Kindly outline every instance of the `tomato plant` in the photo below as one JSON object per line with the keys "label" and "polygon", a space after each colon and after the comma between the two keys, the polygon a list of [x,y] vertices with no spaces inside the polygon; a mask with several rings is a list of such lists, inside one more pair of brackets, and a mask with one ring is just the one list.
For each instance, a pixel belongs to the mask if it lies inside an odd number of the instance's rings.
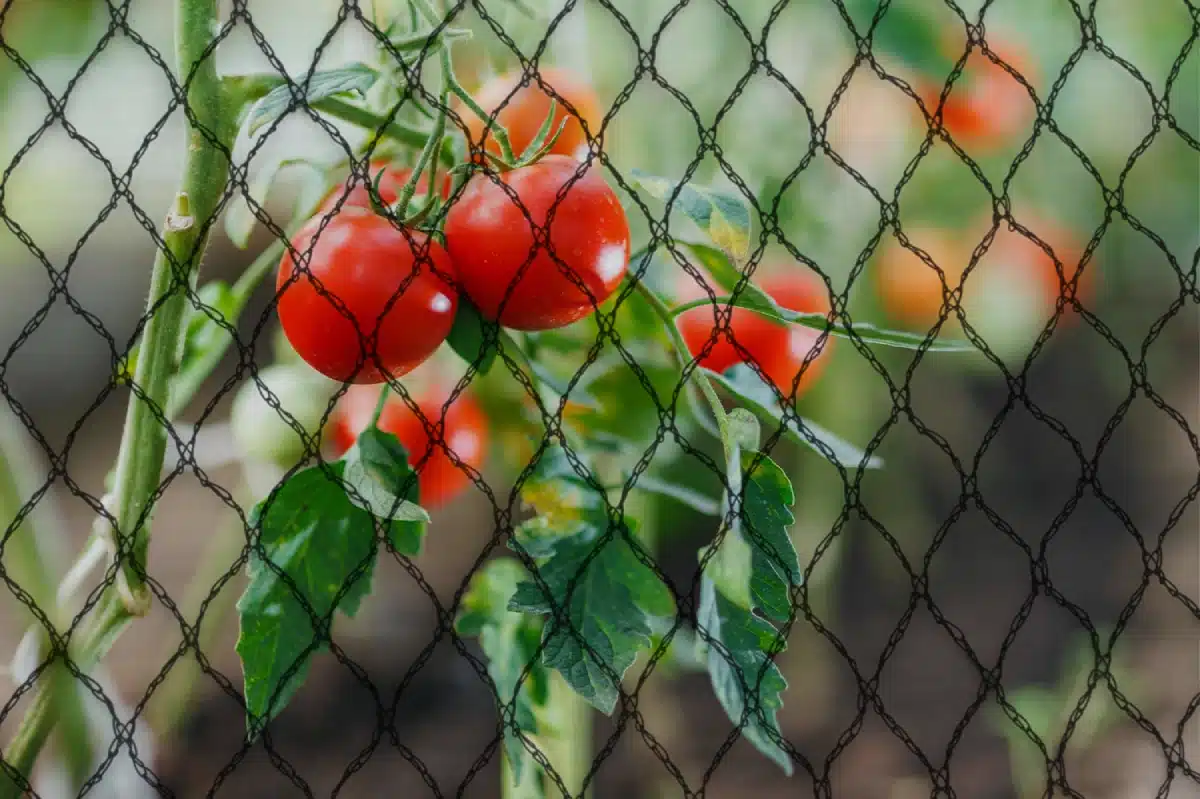
{"label": "tomato plant", "polygon": [[[512,72],[492,78],[479,89],[473,99],[506,130],[513,153],[519,156],[530,146],[550,111],[552,103],[555,107],[551,127],[562,130],[549,152],[582,160],[587,155],[588,144],[583,125],[587,125],[589,132],[596,137],[603,117],[596,94],[583,80],[561,68],[547,67],[540,70],[541,81],[553,91],[551,95],[531,78],[527,82],[522,72]],[[464,115],[468,134],[473,144],[483,141],[486,150],[499,156],[501,149],[494,135],[490,132],[484,137],[485,121],[459,108]]]}
{"label": "tomato plant", "polygon": [[[469,485],[471,480],[467,469],[478,471],[484,463],[488,441],[488,422],[481,407],[470,393],[463,393],[451,399],[451,387],[440,381],[428,382],[413,399],[417,413],[399,396],[389,395],[376,424],[379,430],[395,436],[404,447],[419,478],[419,497],[423,506],[431,509],[443,506]],[[362,432],[370,426],[379,396],[379,389],[362,385],[351,387],[339,402],[331,421],[331,437],[335,454],[340,456],[349,450]],[[431,430],[436,430],[436,438],[430,436]]]}
{"label": "tomato plant", "polygon": [[[390,58],[315,71],[299,83],[274,74],[218,76],[210,56],[216,17],[212,0],[182,0],[179,62],[192,64],[186,179],[166,220],[163,253],[154,265],[148,322],[118,378],[138,385],[114,475],[112,530],[136,531],[119,568],[115,589],[105,589],[81,664],[100,656],[128,619],[149,609],[147,512],[160,492],[169,418],[188,406],[238,335],[237,322],[256,286],[274,270],[275,308],[283,335],[270,342],[276,363],[257,365],[235,398],[232,426],[248,467],[261,458],[290,468],[265,496],[247,479],[258,502],[248,515],[247,585],[237,606],[248,738],[259,736],[299,690],[313,656],[331,646],[335,616],[354,616],[368,598],[381,549],[402,560],[420,555],[433,510],[458,497],[485,462],[489,439],[503,440],[512,491],[489,491],[505,549],[472,575],[468,589],[447,612],[460,635],[476,637],[504,714],[505,796],[516,784],[538,796],[550,784],[582,795],[588,776],[567,771],[589,749],[587,707],[613,714],[635,662],[690,647],[677,659],[707,672],[715,697],[742,736],[789,775],[796,763],[778,725],[786,682],[773,657],[785,648],[803,572],[791,535],[794,486],[763,440],[810,448],[841,470],[883,467],[882,460],[794,412],[792,383],[807,360],[798,390],[805,391],[831,354],[830,336],[853,337],[860,346],[917,348],[922,336],[836,319],[820,280],[799,265],[775,264],[760,278],[751,273],[752,206],[740,192],[628,170],[637,211],[656,201],[687,224],[634,249],[626,208],[594,163],[578,160],[587,141],[571,105],[591,131],[600,121],[592,90],[556,68],[542,72],[564,102],[555,104],[539,87],[517,87],[512,74],[470,95],[454,76],[452,43],[468,39],[421,0],[384,25]],[[373,132],[348,156],[361,161],[385,138],[389,157],[369,164],[385,215],[363,185],[347,187],[341,165],[286,158],[239,185],[244,201],[226,212],[226,233],[243,248],[280,167],[304,161],[313,177],[311,202],[297,201],[287,235],[266,248],[234,283],[191,283],[228,186],[233,142],[269,130],[297,104],[297,90],[311,110]],[[712,521],[712,538],[699,555],[691,600],[676,598],[655,563],[656,531],[625,502],[632,493],[681,503]],[[701,263],[717,303],[669,297],[672,268],[687,258]],[[475,132],[500,108],[484,164],[475,161],[460,129],[447,123],[452,98]],[[666,476],[684,449],[711,478],[703,491],[677,485]],[[436,94],[409,81],[407,59],[437,58]],[[36,742],[49,728],[43,708],[16,734],[18,742]],[[445,377],[452,351],[467,369],[458,381]],[[931,350],[969,351],[965,342],[942,340]],[[564,706],[576,706],[581,723],[559,723]],[[714,324],[731,308],[732,337]],[[438,190],[414,206],[410,199],[433,184]],[[680,448],[661,447],[670,432]]]}
{"label": "tomato plant", "polygon": [[[486,317],[517,330],[542,330],[560,327],[585,317],[613,293],[626,273],[630,256],[630,230],[619,199],[595,169],[560,155],[549,155],[537,163],[502,173],[497,180],[483,173],[472,178],[460,198],[448,211],[445,227],[447,247],[463,291]],[[535,237],[534,227],[549,228],[548,248]]]}
{"label": "tomato plant", "polygon": [[[318,215],[298,232],[279,266],[277,281],[279,321],[296,352],[315,369],[334,380],[376,384],[407,373],[424,361],[444,342],[452,326],[458,294],[450,281],[455,271],[442,247],[422,232],[400,230],[389,220],[366,209],[350,207],[328,222]],[[296,261],[310,249],[307,266]]]}
{"label": "tomato plant", "polygon": [[[679,326],[690,353],[699,358],[700,365],[722,373],[735,364],[753,360],[771,382],[786,396],[791,395],[795,383],[797,397],[803,394],[822,371],[830,353],[832,339],[821,340],[821,333],[814,329],[782,323],[745,308],[733,308],[727,325],[715,326],[714,307],[698,307],[680,314]],[[828,313],[830,307],[824,283],[809,269],[784,267],[768,268],[760,287],[781,307],[801,313]],[[681,297],[688,299],[698,298],[706,292],[689,277],[685,276]]]}

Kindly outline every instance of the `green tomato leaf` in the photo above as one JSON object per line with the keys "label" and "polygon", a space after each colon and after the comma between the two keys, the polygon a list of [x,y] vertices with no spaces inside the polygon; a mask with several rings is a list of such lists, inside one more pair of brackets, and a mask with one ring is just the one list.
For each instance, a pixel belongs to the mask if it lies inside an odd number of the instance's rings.
{"label": "green tomato leaf", "polygon": [[459,295],[458,308],[447,341],[456,354],[469,364],[474,364],[480,374],[488,374],[495,360],[498,350],[494,336],[492,344],[488,344],[485,339],[485,325],[490,323],[485,322],[478,310],[465,295]]}
{"label": "green tomato leaf", "polygon": [[790,510],[795,501],[792,485],[781,468],[767,456],[745,450],[741,455],[742,467],[745,473],[743,480],[743,508],[742,531],[752,550],[752,565],[751,594],[755,607],[772,620],[782,623],[792,616],[791,587],[800,585],[803,579],[798,557],[788,531],[795,520]]}
{"label": "green tomato leaf", "polygon": [[[737,364],[723,374],[704,368],[704,373],[758,416],[777,425],[783,425],[783,411],[775,389],[762,381],[752,368],[744,364]],[[799,416],[799,423],[790,419],[784,431],[788,438],[820,454],[831,462],[848,469],[863,468],[866,453],[857,447],[806,418]],[[885,462],[873,454],[865,463],[865,468],[881,468]]]}
{"label": "green tomato leaf", "polygon": [[[820,313],[802,313],[789,310],[775,304],[768,298],[764,300],[746,292],[733,301],[732,296],[718,296],[715,301],[719,305],[729,305],[744,308],[775,321],[787,324],[797,324],[835,336],[846,338],[857,337],[865,343],[911,350],[917,350],[924,347],[927,352],[973,352],[977,349],[971,342],[959,339],[936,339],[925,347],[927,335],[903,331],[883,329],[868,323],[857,323],[852,328],[840,323],[831,323],[827,315]],[[671,311],[674,317],[692,308],[711,305],[713,301],[703,298],[675,306]]]}
{"label": "green tomato leaf", "polygon": [[521,527],[514,545],[537,560],[538,575],[548,589],[548,596],[537,581],[522,581],[508,605],[512,611],[552,616],[544,628],[545,649],[543,655],[545,666],[558,670],[580,696],[607,715],[615,708],[620,679],[651,640],[651,619],[674,615],[673,597],[654,571],[639,560],[629,542],[634,532],[627,526],[618,529],[609,523],[604,495],[577,475],[562,448],[556,447],[544,451],[522,495],[540,514],[534,521]]}
{"label": "green tomato leaf", "polygon": [[718,248],[727,253],[737,262],[748,258],[751,224],[749,207],[743,197],[687,183],[681,183],[665,178],[650,175],[634,168],[630,173],[635,182],[657,199],[673,205],[701,228]]}
{"label": "green tomato leaf", "polygon": [[418,503],[417,476],[408,463],[408,453],[395,436],[372,427],[361,433],[353,446],[344,458],[344,478],[348,484],[347,497],[355,505],[379,518],[404,523],[424,523],[429,521],[429,514]]}
{"label": "green tomato leaf", "polygon": [[508,606],[515,611],[553,616],[558,608],[565,610],[562,621],[552,618],[546,622],[544,660],[545,666],[558,670],[579,695],[605,714],[613,713],[621,679],[641,651],[651,645],[651,618],[670,616],[675,606],[669,591],[652,570],[639,561],[625,538],[631,531],[614,531],[610,537],[600,527],[590,526],[571,537],[557,539],[550,555],[539,562],[537,571],[549,590],[548,598],[536,582],[522,581]]}
{"label": "green tomato leaf", "polygon": [[539,713],[547,703],[549,674],[536,656],[542,633],[542,619],[510,611],[507,606],[518,585],[528,574],[518,561],[509,557],[492,561],[474,576],[464,598],[455,629],[462,635],[477,637],[488,663],[488,673],[493,683],[505,727],[504,742],[515,782],[520,786],[530,774],[533,788],[541,797],[541,767],[526,747],[531,741],[523,741],[518,732],[527,736],[546,731],[539,721]]}
{"label": "green tomato leaf", "polygon": [[[952,69],[954,61],[946,53],[938,34],[943,28],[938,22],[916,8],[912,3],[894,1],[889,4],[887,9],[874,31],[871,48],[877,55],[882,53],[894,55],[905,65],[929,78],[944,79]],[[879,0],[847,0],[848,9],[857,19],[860,34],[865,35],[880,6]]]}
{"label": "green tomato leaf", "polygon": [[[732,293],[744,278],[744,273],[729,258],[723,251],[707,245],[693,242],[679,241],[678,243],[686,249],[713,278],[719,288]],[[760,288],[752,281],[746,281],[739,295],[741,301],[737,304],[752,308],[761,308],[773,315],[781,310],[769,295]],[[709,301],[704,297],[704,304]]]}
{"label": "green tomato leaf", "polygon": [[[251,527],[258,528],[261,550],[253,549],[248,566],[248,584],[237,605],[241,630],[236,648],[242,663],[249,729],[252,738],[286,706],[303,682],[313,654],[328,648],[328,626],[335,608],[352,617],[369,591],[377,551],[374,519],[348,501],[340,479],[345,464],[339,462],[327,467],[332,475],[317,466],[294,474],[269,498],[255,507],[250,518]],[[312,615],[319,621],[320,627],[314,627]],[[276,569],[288,577],[282,580]]]}
{"label": "green tomato leaf", "polygon": [[762,753],[775,762],[790,776],[793,771],[791,759],[776,739],[782,737],[777,718],[787,683],[778,667],[768,655],[784,648],[777,631],[770,623],[722,596],[711,579],[702,579],[698,625],[709,636],[707,658],[708,670],[716,697],[740,733]]}
{"label": "green tomato leaf", "polygon": [[752,451],[741,451],[738,460],[742,471],[741,482],[742,509],[734,524],[726,533],[714,557],[706,564],[705,575],[712,581],[724,598],[747,610],[757,609],[770,620],[784,622],[792,615],[791,588],[800,584],[802,578],[798,558],[788,531],[794,520],[789,509],[794,502],[794,493],[790,482],[778,465],[768,457]]}
{"label": "green tomato leaf", "polygon": [[[224,355],[232,341],[232,336],[213,316],[231,326],[236,325],[242,305],[230,285],[222,281],[211,281],[198,289],[197,295],[201,304],[208,309],[192,307],[189,311],[186,324],[182,357],[179,368],[171,378],[170,401],[167,408],[167,416],[172,419],[183,410],[182,404],[190,398],[191,387],[206,378]],[[130,355],[127,368],[128,374],[133,376],[140,345]]]}
{"label": "green tomato leaf", "polygon": [[[257,102],[250,111],[246,123],[247,134],[253,135],[263,127],[270,124],[302,103],[310,106],[326,98],[355,93],[362,95],[370,89],[379,77],[379,73],[369,65],[357,62],[329,70],[314,72],[308,82],[308,87],[301,98],[295,98],[292,87],[285,83],[275,87]],[[303,79],[295,81],[298,89],[302,87]]]}

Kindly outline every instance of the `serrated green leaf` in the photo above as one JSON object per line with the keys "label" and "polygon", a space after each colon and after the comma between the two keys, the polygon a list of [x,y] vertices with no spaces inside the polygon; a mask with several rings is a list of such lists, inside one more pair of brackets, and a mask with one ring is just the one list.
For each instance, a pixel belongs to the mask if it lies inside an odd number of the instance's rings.
{"label": "serrated green leaf", "polygon": [[741,510],[732,526],[727,529],[717,551],[705,566],[705,576],[712,580],[724,598],[748,611],[757,609],[772,620],[782,622],[792,617],[791,588],[800,584],[802,578],[797,554],[788,532],[794,520],[789,509],[794,502],[794,493],[790,482],[778,465],[767,456],[753,451],[742,450],[738,454],[742,503]]}
{"label": "serrated green leaf", "polygon": [[[775,389],[763,382],[750,366],[738,363],[723,374],[705,368],[703,373],[736,398],[754,413],[778,426],[783,425],[783,413]],[[863,468],[865,452],[806,418],[799,416],[799,425],[790,419],[784,431],[788,438],[822,455],[834,463],[848,469]],[[881,468],[885,463],[877,456],[873,455],[866,461],[865,468]]]}
{"label": "serrated green leaf", "polygon": [[344,478],[352,489],[346,492],[351,502],[379,518],[402,523],[424,523],[429,521],[429,514],[418,503],[418,486],[416,474],[408,464],[408,453],[395,436],[372,427],[360,433],[353,447],[344,455]]}
{"label": "serrated green leaf", "polygon": [[698,623],[711,639],[707,654],[708,670],[715,694],[727,715],[743,736],[761,752],[776,763],[790,776],[794,768],[787,753],[771,735],[782,737],[777,718],[787,684],[781,672],[767,655],[784,649],[783,641],[778,641],[778,631],[767,621],[723,597],[709,578],[703,578]]}
{"label": "serrated green leaf", "polygon": [[460,296],[456,313],[451,330],[447,338],[447,342],[457,355],[469,364],[474,364],[480,374],[488,374],[495,360],[498,350],[497,344],[487,345],[485,341],[485,322],[478,310],[465,296]]}
{"label": "serrated green leaf", "polygon": [[[947,77],[953,65],[953,60],[947,56],[942,41],[938,35],[943,28],[938,22],[916,8],[910,3],[894,1],[889,4],[887,9],[874,31],[871,48],[875,54],[890,54],[896,56],[902,63],[929,78],[935,79]],[[848,0],[847,7],[857,19],[860,34],[865,34],[879,8],[879,0]]]}
{"label": "serrated green leaf", "polygon": [[590,532],[594,535],[595,528],[606,524],[607,517],[605,495],[597,487],[590,485],[577,474],[564,449],[556,445],[544,450],[521,489],[522,500],[534,508],[538,514],[533,525],[524,525],[527,531],[536,529],[540,533],[567,537]]}
{"label": "serrated green leaf", "polygon": [[[356,62],[333,69],[313,73],[301,101],[310,106],[326,98],[352,93],[363,94],[371,88],[379,77],[379,73],[367,64]],[[291,86],[284,84],[274,88],[259,100],[250,111],[246,121],[247,134],[254,135],[260,129],[284,115],[300,101],[295,98]],[[297,88],[302,88],[302,78],[295,81]]]}
{"label": "serrated green leaf", "polygon": [[508,607],[515,611],[552,616],[558,607],[566,609],[562,623],[553,617],[546,622],[544,664],[557,670],[580,696],[605,714],[612,714],[617,699],[619,682],[639,653],[651,645],[651,618],[672,615],[675,606],[669,591],[653,571],[639,560],[621,533],[605,537],[599,528],[589,527],[571,537],[555,539],[552,554],[538,564],[538,573],[550,592],[547,597],[535,581],[521,582]]}
{"label": "serrated green leaf", "polygon": [[[475,575],[464,598],[456,628],[460,634],[477,637],[488,663],[487,668],[505,719],[509,718],[507,710],[511,706],[511,720],[526,737],[545,731],[539,719],[539,713],[546,703],[548,695],[548,673],[536,656],[542,633],[542,620],[508,610],[508,603],[520,582],[529,576],[519,562],[509,557],[492,561]],[[515,782],[522,786],[528,776],[532,778],[531,789],[541,792],[541,768],[519,736],[506,724],[504,734],[506,751]]]}
{"label": "serrated green leaf", "polygon": [[271,568],[257,549],[252,551],[248,568],[249,582],[237,605],[241,629],[236,648],[242,663],[245,695],[252,735],[286,706],[304,680],[312,656],[328,647],[328,640],[315,629],[309,611],[324,623],[336,609],[352,617],[370,590],[370,578],[377,555],[374,519],[348,501],[340,480],[343,463],[328,466],[329,473],[316,466],[296,473],[251,513],[250,524],[260,530],[259,541],[268,561],[289,577],[295,589]]}
{"label": "serrated green leaf", "polygon": [[743,479],[743,535],[752,549],[752,576],[750,588],[754,605],[769,618],[778,622],[786,621],[794,614],[790,590],[802,582],[799,559],[788,531],[795,520],[790,510],[795,501],[792,485],[781,468],[767,456],[745,450],[741,455],[742,468],[745,472]]}
{"label": "serrated green leaf", "polygon": [[739,262],[748,258],[751,224],[749,206],[742,197],[687,183],[681,183],[633,169],[630,173],[635,182],[660,201],[671,202],[674,195],[673,205],[699,226],[716,246]]}

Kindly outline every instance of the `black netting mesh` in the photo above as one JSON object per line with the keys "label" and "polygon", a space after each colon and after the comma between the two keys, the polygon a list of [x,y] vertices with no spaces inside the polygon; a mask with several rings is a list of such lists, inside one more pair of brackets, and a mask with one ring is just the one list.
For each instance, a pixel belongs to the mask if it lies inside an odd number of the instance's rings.
{"label": "black netting mesh", "polygon": [[[1200,492],[1200,445],[1194,432],[1197,355],[1197,6],[1187,0],[1146,4],[956,2],[566,2],[530,18],[501,1],[447,3],[440,29],[469,27],[475,36],[453,52],[480,69],[489,60],[537,76],[564,51],[592,63],[606,99],[585,160],[621,196],[641,257],[567,348],[534,335],[522,355],[496,326],[484,327],[479,358],[456,361],[454,396],[480,395],[496,451],[482,467],[459,457],[435,417],[424,431],[471,480],[462,499],[435,513],[418,558],[377,529],[374,592],[353,624],[301,599],[323,649],[288,708],[251,742],[244,737],[246,701],[233,641],[233,603],[256,559],[268,558],[259,524],[287,480],[314,463],[336,479],[335,462],[262,377],[278,356],[275,267],[296,229],[266,201],[254,177],[290,124],[346,158],[336,177],[367,184],[366,165],[396,137],[377,129],[352,142],[329,104],[303,99],[350,34],[380,46],[403,86],[385,120],[404,127],[415,103],[436,115],[436,47],[400,47],[367,3],[344,1],[317,46],[285,63],[254,2],[224,2],[205,59],[236,43],[258,52],[259,72],[295,91],[288,109],[234,149],[185,98],[202,68],[183,75],[139,27],[152,18],[148,3],[9,0],[0,14],[0,50],[13,113],[38,118],[6,152],[0,199],[12,260],[44,266],[45,291],[26,307],[10,307],[0,386],[12,415],[0,575],[8,589],[2,640],[16,652],[0,718],[7,795],[499,796],[501,750],[517,725],[476,638],[455,629],[473,577],[500,555],[539,569],[529,552],[511,545],[543,455],[555,448],[585,495],[566,499],[567,512],[592,503],[609,524],[601,539],[625,547],[673,592],[676,614],[621,679],[613,714],[581,716],[572,701],[551,696],[561,730],[594,725],[584,767],[590,796],[1200,796],[1195,756],[1200,683],[1195,496]],[[696,551],[713,540],[717,519],[634,498],[638,481],[665,460],[681,485],[728,487],[719,440],[695,421],[697,363],[676,374],[642,321],[641,281],[663,292],[670,276],[702,280],[694,251],[678,243],[687,224],[640,188],[633,166],[745,199],[752,225],[744,274],[779,261],[814,272],[830,297],[830,327],[818,340],[840,359],[817,376],[817,352],[803,366],[820,385],[762,430],[760,449],[779,462],[795,488],[793,536],[803,573],[786,618],[761,643],[787,681],[776,744],[796,771],[790,778],[746,741],[755,714],[730,722],[703,671],[678,661],[661,641],[692,636],[720,646],[696,616],[702,593]],[[930,218],[960,219],[971,202],[991,211],[963,249],[968,284],[999,241],[1023,237],[1056,263],[1059,300],[1015,355],[989,338],[995,319],[974,320],[927,231]],[[111,67],[104,55],[116,46],[134,54],[147,81],[168,81],[171,99],[127,157],[116,157],[73,121],[73,111]],[[161,406],[133,378],[132,352],[155,316],[180,298],[230,346],[199,371],[190,392]],[[180,113],[231,175],[212,215],[177,206],[167,221],[132,188],[153,148],[184,146],[163,133]],[[134,326],[118,323],[91,275],[95,239],[126,213],[144,228],[174,277]],[[128,401],[168,432],[148,568],[135,566],[149,515],[143,506],[122,530],[112,506],[123,486],[104,483]],[[942,279],[942,312],[911,349],[880,348],[856,332],[835,338],[833,328],[896,327],[873,289],[886,252],[908,249]],[[969,63],[998,63],[1036,110],[994,158],[955,138],[950,102]],[[100,214],[47,223],[21,204],[22,164],[52,142],[87,152],[86,169],[106,183]],[[303,443],[298,467],[241,469],[220,457],[230,399],[249,382]],[[223,238],[222,217],[243,202],[262,228],[248,251],[272,248],[265,282],[239,316],[203,288],[214,274],[236,281],[246,262]],[[58,536],[103,566],[57,603],[54,588],[66,569],[27,563],[29,532],[58,524],[78,531]],[[784,432],[802,416],[834,429],[886,464],[880,471],[831,465],[830,438],[803,453]],[[1021,25],[1023,16],[1055,19],[1036,80],[996,41],[995,20]],[[82,655],[105,632],[95,620],[134,600],[143,581],[149,606],[98,669]],[[83,400],[41,399],[33,379],[86,379],[90,358],[115,375]],[[1047,216],[1074,220],[1079,245],[1067,254],[1013,199],[1034,193]],[[187,226],[214,238],[198,281],[166,239]],[[38,341],[65,317],[89,356],[53,362]],[[627,393],[581,422],[574,409],[606,389],[595,373],[619,374]],[[616,432],[638,441],[613,481],[596,465]],[[911,78],[942,37],[953,43],[932,91]],[[69,701],[36,731],[21,722],[76,689],[90,720],[71,719]],[[31,784],[27,763],[12,760],[33,735],[51,739]],[[957,334],[982,351],[967,369],[963,354],[932,352],[936,342]],[[568,789],[553,745],[534,759],[552,771],[547,796]],[[897,107],[919,115],[912,140],[894,134]],[[1011,318],[1025,307],[992,285],[987,295]],[[95,740],[81,763],[68,733],[82,729]],[[731,329],[728,308],[716,311],[713,344]],[[447,125],[464,131],[471,112],[453,104]],[[327,425],[345,386],[320,397]],[[401,378],[391,388],[416,412],[417,396]],[[554,392],[526,356],[556,369]],[[551,253],[567,277],[589,292],[559,253]],[[999,92],[981,113],[1003,113]],[[656,532],[633,537],[630,518]],[[68,195],[43,207],[75,209]],[[52,500],[74,511],[53,519]]]}

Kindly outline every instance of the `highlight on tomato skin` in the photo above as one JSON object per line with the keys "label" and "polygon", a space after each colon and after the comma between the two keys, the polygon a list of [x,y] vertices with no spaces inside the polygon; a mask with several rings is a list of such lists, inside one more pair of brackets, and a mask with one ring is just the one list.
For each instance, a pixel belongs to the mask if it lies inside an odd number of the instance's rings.
{"label": "highlight on tomato skin", "polygon": [[[1036,107],[1026,88],[1002,66],[976,47],[969,54],[960,75],[956,78],[942,108],[942,124],[952,139],[970,154],[983,155],[1002,147],[1030,125],[1036,114]],[[988,42],[990,52],[1036,88],[1037,82],[1033,59],[1018,45],[1010,41]],[[924,78],[917,81],[916,90],[931,115],[935,115],[945,84]]]}
{"label": "highlight on tomato skin", "polygon": [[[391,163],[384,159],[375,159],[369,163],[369,176],[372,183],[378,178],[377,188],[381,200],[388,206],[397,202],[412,173],[411,167]],[[340,200],[342,210],[351,207],[372,208],[371,197],[366,183],[356,178],[352,185],[348,186],[352,179],[348,178],[330,192],[323,201],[316,215],[321,216],[333,211]],[[453,179],[450,174],[443,172],[440,176],[442,187],[442,199],[448,199],[452,193]],[[416,193],[422,193],[428,190],[428,172],[419,178],[416,188]]]}
{"label": "highlight on tomato skin", "polygon": [[[830,355],[833,339],[828,335],[801,374],[805,361],[817,347],[822,332],[802,325],[783,324],[744,308],[734,307],[730,316],[729,329],[719,331],[713,347],[698,361],[701,366],[720,372],[746,360],[733,343],[735,342],[750,355],[770,381],[785,396],[791,396],[794,382],[796,398],[806,393],[823,371]],[[817,274],[806,267],[765,264],[756,270],[755,281],[780,306],[799,313],[829,313],[831,309],[825,284]],[[677,324],[691,355],[698,358],[714,335],[714,309],[710,306],[699,306],[679,314]],[[707,296],[702,287],[685,272],[679,290],[680,300],[689,301]],[[716,296],[727,294],[705,275]]]}
{"label": "highlight on tomato skin", "polygon": [[[486,459],[489,431],[486,415],[477,400],[466,390],[449,402],[451,391],[446,382],[428,382],[421,386],[412,398],[427,422],[434,427],[443,426],[440,435],[446,446],[431,438],[422,421],[399,395],[391,393],[386,401],[378,423],[379,430],[396,436],[407,452],[410,464],[418,474],[419,503],[428,510],[441,507],[464,491],[471,483],[471,478],[447,453],[447,449],[453,452],[460,463],[477,471],[481,469]],[[379,398],[380,387],[357,385],[349,388],[333,412],[328,430],[335,454],[339,456],[352,446],[360,433],[369,426]]]}
{"label": "highlight on tomato skin", "polygon": [[[533,331],[563,327],[587,316],[612,295],[627,272],[631,249],[630,228],[619,198],[595,168],[561,155],[548,155],[534,164],[501,173],[497,178],[482,174],[474,176],[448,211],[445,222],[446,249],[455,265],[459,286],[484,316],[514,330]],[[549,248],[537,246],[530,222],[545,227],[552,207],[554,213],[549,225]],[[516,195],[516,202],[496,179]]]}
{"label": "highlight on tomato skin", "polygon": [[[481,108],[494,116],[499,108],[497,122],[505,128],[514,155],[519,157],[535,138],[550,111],[552,97],[533,79],[521,87],[524,76],[521,71],[512,71],[488,80],[474,95],[474,99]],[[541,67],[539,71],[543,84],[550,86],[557,98],[551,133],[566,119],[566,124],[549,152],[583,161],[587,156],[589,148],[581,119],[594,137],[597,133],[603,118],[598,99],[594,91],[583,79],[564,69],[555,67]],[[484,121],[460,104],[455,109],[465,124],[472,144],[477,144],[484,136]],[[483,146],[489,152],[500,156],[500,147],[490,131]],[[573,106],[575,113],[568,112],[563,100]]]}
{"label": "highlight on tomato skin", "polygon": [[[302,256],[310,250],[307,272],[300,268],[289,249],[281,259],[275,288],[279,292],[277,312],[285,334],[298,355],[321,374],[340,382],[377,384],[408,373],[433,354],[449,334],[458,305],[453,266],[444,249],[422,232],[399,230],[389,219],[360,207],[350,207],[327,222],[319,215],[312,218],[292,239],[292,249]],[[364,342],[374,349],[363,355]]]}

